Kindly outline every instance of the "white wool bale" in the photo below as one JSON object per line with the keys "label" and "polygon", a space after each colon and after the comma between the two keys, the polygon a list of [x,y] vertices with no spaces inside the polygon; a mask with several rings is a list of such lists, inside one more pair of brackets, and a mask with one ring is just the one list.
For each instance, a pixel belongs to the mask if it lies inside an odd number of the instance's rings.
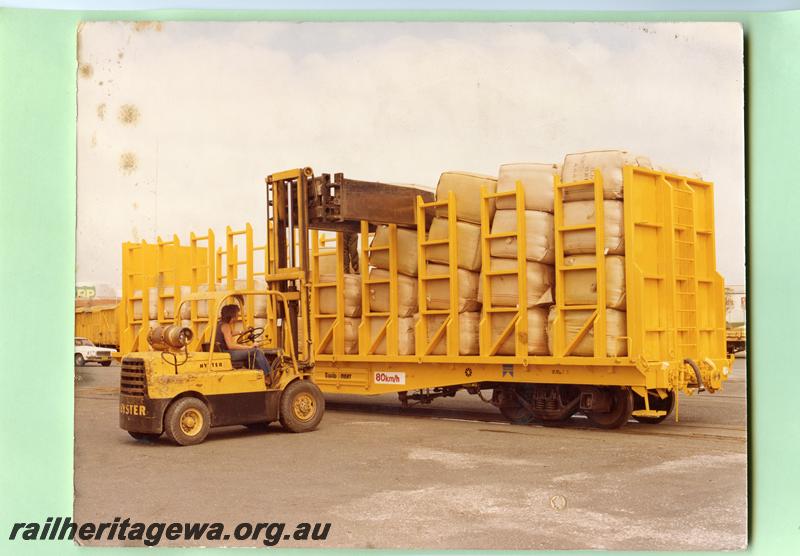
{"label": "white wool bale", "polygon": [[[549,302],[551,295],[547,295],[555,283],[553,266],[541,263],[526,261],[527,292],[526,299],[526,306],[531,307],[544,302]],[[518,273],[508,275],[490,276],[491,288],[491,302],[493,306],[502,306],[513,307],[519,305]],[[491,271],[517,270],[517,261],[513,259],[491,257]]]}
{"label": "white wool bale", "polygon": [[[600,169],[603,180],[604,199],[623,199],[623,167],[627,165],[652,168],[652,164],[649,158],[645,156],[636,155],[624,150],[602,150],[567,154],[562,165],[561,178],[564,183],[584,181],[593,179],[595,169]],[[594,195],[591,187],[582,187],[568,188],[564,190],[564,200],[580,200],[593,199]]]}
{"label": "white wool bale", "polygon": [[[528,311],[527,354],[532,355],[545,355],[549,354],[547,339],[547,333],[548,309],[541,307],[530,307]],[[494,313],[491,317],[491,345],[495,343],[514,317],[514,313]],[[515,355],[515,329],[510,334],[497,350],[496,355]]]}
{"label": "white wool bale", "polygon": [[[525,203],[525,210],[534,210],[552,213],[554,208],[554,176],[560,174],[560,168],[559,164],[539,163],[517,163],[500,165],[496,190],[499,193],[516,190],[516,182],[521,180],[524,191]],[[516,197],[498,197],[496,201],[497,210],[516,208]]]}
{"label": "white wool bale", "polygon": [[[415,351],[415,325],[416,319],[412,316],[398,318],[398,355],[413,355]],[[375,317],[370,319],[371,338],[374,341],[378,333],[386,323],[386,318]],[[387,345],[385,334],[376,347],[374,354],[386,355],[387,351]]]}
{"label": "white wool bale", "polygon": [[[175,308],[174,287],[168,286],[163,289],[163,294],[172,297],[164,297],[164,317],[168,319],[174,319],[175,315]],[[181,303],[180,310],[180,319],[187,319],[191,318],[191,302]],[[181,300],[191,293],[191,288],[188,286],[180,286],[179,289]]]}
{"label": "white wool bale", "polygon": [[[361,320],[360,318],[355,318],[345,317],[343,325],[344,333],[344,349],[345,354],[354,354],[358,353],[358,330]],[[319,319],[320,335],[320,340],[325,337],[328,332],[331,328],[336,319],[330,318]],[[334,339],[332,338],[328,344],[321,352],[324,354],[333,354],[333,345]]]}
{"label": "white wool bale", "polygon": [[[199,300],[197,303],[197,316],[201,318],[206,318],[209,316],[208,313],[209,300]],[[198,286],[198,293],[206,293],[210,290],[207,284],[202,284]],[[222,288],[222,284],[215,284],[216,290],[217,292]]]}
{"label": "white wool bale", "polygon": [[[479,225],[457,220],[456,225],[457,259],[459,267],[471,271],[478,271],[481,266],[481,254],[480,239],[481,229]],[[447,218],[435,217],[432,222],[428,237],[430,241],[446,239],[450,238]],[[426,253],[427,261],[445,264],[449,264],[449,244],[428,246]]]}
{"label": "white wool bale", "polygon": [[[239,304],[239,301],[244,301],[246,306],[246,299],[249,297],[253,299],[253,316],[256,318],[266,318],[268,315],[268,309],[269,297],[265,295],[252,294],[247,296],[243,295],[236,299],[229,297],[223,301],[223,305],[234,304]],[[197,303],[197,316],[201,318],[208,318],[208,300],[199,300]],[[233,292],[247,289],[247,281],[243,279],[234,280],[233,288]],[[267,283],[261,279],[254,279],[252,289],[266,291],[268,288]],[[227,291],[228,286],[227,282],[215,284],[215,292]],[[200,284],[197,289],[198,293],[206,293],[210,290],[207,284]],[[222,307],[216,307],[219,313]]]}
{"label": "white wool bale", "polygon": [[[416,229],[397,228],[397,254],[398,272],[410,276],[416,276],[418,271],[417,234]],[[389,251],[385,249],[369,253],[369,265],[386,270],[390,270]],[[387,225],[382,225],[377,228],[370,246],[372,248],[389,246],[389,229]]]}
{"label": "white wool bale", "polygon": [[[439,180],[436,191],[436,201],[446,200],[450,191],[454,191],[456,202],[456,216],[457,220],[480,224],[481,220],[481,187],[485,188],[487,193],[496,193],[497,181],[496,177],[473,173],[452,171],[442,173]],[[447,206],[442,207],[436,207],[436,216],[447,218]],[[489,200],[489,221],[493,217],[495,209],[495,200]]]}
{"label": "white wool bale", "polygon": [[[627,335],[626,312],[613,309],[606,309],[606,355],[610,357],[619,357],[627,355],[627,341],[623,338]],[[592,314],[593,310],[572,310],[563,312],[562,317],[566,319],[565,346],[569,344]],[[594,356],[594,330],[592,326],[569,355],[582,356]],[[552,355],[553,351],[554,325],[557,311],[554,305],[550,310],[547,324],[548,350]]]}
{"label": "white wool bale", "polygon": [[[534,262],[553,263],[555,250],[554,237],[553,215],[542,211],[526,211],[525,216],[526,259]],[[517,219],[517,214],[515,210],[498,210],[495,215],[494,221],[491,228],[491,234],[518,232]],[[490,240],[490,252],[493,257],[517,259],[517,236]]]}
{"label": "white wool bale", "polygon": [[[565,303],[569,305],[591,305],[597,303],[597,275],[594,269],[568,271],[564,273],[564,281]],[[625,259],[621,256],[605,256],[606,307],[621,310],[626,310],[625,265]],[[566,267],[573,266],[594,265],[596,260],[595,255],[566,255],[564,261]]]}
{"label": "white wool bale", "polygon": [[[457,268],[458,294],[458,312],[473,311],[478,311],[481,305],[478,297],[479,273]],[[428,280],[426,286],[426,298],[428,309],[450,309],[450,285],[449,280]],[[449,271],[449,266],[433,263],[427,263],[427,272],[429,276],[436,275],[446,275]]]}
{"label": "white wool bale", "polygon": [[[398,315],[401,317],[407,317],[412,315],[418,311],[418,279],[407,276],[398,273]],[[369,304],[371,312],[390,312],[390,295],[388,283],[379,283],[377,284],[369,284]],[[391,274],[387,271],[382,269],[372,268],[369,275],[370,280],[388,280]]]}
{"label": "white wool bale", "polygon": [[[253,295],[248,297],[252,297],[254,305],[254,316],[260,318],[265,318],[267,314],[268,296],[264,295]],[[267,290],[267,284],[264,280],[258,279],[254,279],[252,289],[257,290]],[[235,290],[247,290],[247,280],[240,279],[234,281],[234,286]]]}
{"label": "white wool bale", "polygon": [[[603,200],[605,245],[606,254],[619,255],[624,255],[624,236],[623,201]],[[565,255],[588,254],[595,254],[595,230],[578,230],[564,232],[563,246]],[[563,204],[564,212],[564,226],[570,226],[595,224],[595,206],[594,201],[574,201]]]}
{"label": "white wool bale", "polygon": [[[459,314],[459,355],[477,355],[479,352],[479,328],[480,312],[464,312]],[[427,340],[430,342],[438,328],[446,321],[447,315],[430,315],[427,322],[428,326],[427,332],[428,336]],[[430,354],[433,355],[445,355],[447,351],[446,344],[446,335],[443,335],[441,340],[437,344]]]}
{"label": "white wool bale", "polygon": [[[344,315],[348,317],[357,317],[361,315],[362,305],[362,299],[361,276],[354,274],[344,274]],[[335,286],[318,288],[319,296],[319,312],[322,314],[337,314],[337,289]],[[320,283],[335,283],[337,279],[336,274],[325,274],[320,276]]]}
{"label": "white wool bale", "polygon": [[[149,309],[147,318],[152,319],[156,318],[157,314],[157,288],[153,287],[147,289],[149,298],[148,299],[148,305]],[[132,302],[133,320],[142,320],[143,316],[142,305],[142,299],[137,299]],[[143,297],[143,290],[135,290],[133,293],[133,297]]]}
{"label": "white wool bale", "polygon": [[330,250],[326,249],[320,251],[320,255],[318,259],[318,264],[319,274],[337,274],[337,258],[335,250]]}

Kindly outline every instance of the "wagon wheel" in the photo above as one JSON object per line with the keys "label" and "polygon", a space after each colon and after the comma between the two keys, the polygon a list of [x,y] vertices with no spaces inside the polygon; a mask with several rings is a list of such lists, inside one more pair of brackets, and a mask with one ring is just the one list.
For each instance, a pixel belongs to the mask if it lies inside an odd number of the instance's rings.
{"label": "wagon wheel", "polygon": [[558,427],[569,423],[574,415],[579,411],[579,405],[580,389],[568,386],[559,386],[559,392],[560,404],[569,409],[565,409],[566,413],[561,417],[554,417],[544,414],[535,418],[544,426]]}
{"label": "wagon wheel", "polygon": [[557,427],[562,426],[570,422],[571,422],[572,416],[579,410],[576,408],[570,411],[565,417],[559,418],[552,418],[546,419],[542,418],[538,421],[544,426],[548,426]]}
{"label": "wagon wheel", "polygon": [[519,393],[513,390],[505,389],[500,392],[500,403],[497,407],[502,415],[513,424],[523,425],[532,423],[535,418],[532,412],[521,402]]}
{"label": "wagon wheel", "polygon": [[530,424],[534,420],[534,416],[527,409],[520,405],[516,406],[502,406],[498,407],[501,414],[512,423],[520,425]]}
{"label": "wagon wheel", "polygon": [[614,429],[622,427],[629,419],[633,410],[633,401],[631,392],[629,388],[623,387],[610,389],[611,399],[611,407],[609,411],[604,413],[588,411],[585,412],[589,421],[599,428],[608,429]]}

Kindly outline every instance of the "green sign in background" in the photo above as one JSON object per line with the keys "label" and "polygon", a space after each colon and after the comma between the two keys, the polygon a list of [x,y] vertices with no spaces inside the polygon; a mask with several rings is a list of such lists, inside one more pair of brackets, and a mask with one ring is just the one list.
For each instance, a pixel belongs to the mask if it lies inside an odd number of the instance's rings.
{"label": "green sign in background", "polygon": [[[800,13],[528,12],[291,12],[197,11],[105,12],[0,10],[0,293],[0,365],[0,482],[0,553],[62,553],[79,549],[67,542],[8,542],[11,523],[72,514],[73,394],[72,352],[76,199],[75,125],[76,117],[76,25],[82,20],[148,19],[177,20],[462,21],[741,21],[745,30],[747,129],[748,267],[748,342],[750,427],[750,552],[760,555],[800,552],[800,383],[794,349],[800,338],[800,250],[798,246],[800,190],[796,160],[800,146],[796,139],[800,124]],[[112,549],[91,549],[92,553],[104,554]],[[686,522],[687,529],[703,525]]]}

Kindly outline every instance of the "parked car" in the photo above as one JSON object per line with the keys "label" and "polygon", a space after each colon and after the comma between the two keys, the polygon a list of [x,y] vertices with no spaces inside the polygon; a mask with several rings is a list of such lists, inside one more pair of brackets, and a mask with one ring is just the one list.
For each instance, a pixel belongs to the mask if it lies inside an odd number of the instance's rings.
{"label": "parked car", "polygon": [[77,337],[75,340],[75,351],[74,360],[75,366],[83,366],[88,362],[97,362],[104,366],[110,366],[112,362],[112,351],[110,350],[96,347],[88,338]]}

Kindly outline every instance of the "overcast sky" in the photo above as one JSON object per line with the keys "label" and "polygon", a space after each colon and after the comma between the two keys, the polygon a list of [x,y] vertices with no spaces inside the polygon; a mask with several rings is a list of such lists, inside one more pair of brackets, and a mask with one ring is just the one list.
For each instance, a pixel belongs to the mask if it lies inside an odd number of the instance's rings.
{"label": "overcast sky", "polygon": [[274,171],[311,165],[317,173],[341,171],[353,178],[435,186],[441,171],[458,169],[496,175],[499,164],[511,162],[561,162],[566,153],[598,149],[623,149],[650,156],[655,164],[699,174],[715,183],[718,267],[728,284],[744,283],[744,159],[742,36],[738,23],[639,24],[267,23],[174,23],[150,24],[101,22],[84,24],[79,33],[77,282],[121,286],[121,242],[177,235],[187,244],[190,231],[223,233],[226,225],[239,228],[249,221],[263,235],[265,212],[264,176]]}

